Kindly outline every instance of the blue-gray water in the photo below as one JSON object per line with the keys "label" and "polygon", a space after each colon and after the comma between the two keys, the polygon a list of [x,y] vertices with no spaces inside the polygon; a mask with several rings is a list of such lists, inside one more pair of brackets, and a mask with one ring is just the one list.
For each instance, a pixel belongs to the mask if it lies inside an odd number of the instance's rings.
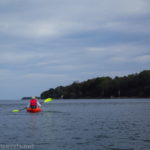
{"label": "blue-gray water", "polygon": [[125,99],[121,100],[117,99],[113,99],[109,100],[55,100],[47,104],[42,105],[43,112],[34,114],[23,111],[16,113],[10,111],[16,108],[22,108],[27,105],[27,101],[0,101],[0,150],[13,149],[24,149],[47,150],[47,149],[54,150],[150,150],[150,99]]}

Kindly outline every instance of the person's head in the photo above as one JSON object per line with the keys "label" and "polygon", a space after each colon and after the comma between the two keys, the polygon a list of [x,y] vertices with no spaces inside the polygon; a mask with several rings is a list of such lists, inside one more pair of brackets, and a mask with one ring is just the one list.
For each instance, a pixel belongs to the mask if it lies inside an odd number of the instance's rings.
{"label": "person's head", "polygon": [[33,95],[32,99],[36,99],[35,95],[34,97]]}

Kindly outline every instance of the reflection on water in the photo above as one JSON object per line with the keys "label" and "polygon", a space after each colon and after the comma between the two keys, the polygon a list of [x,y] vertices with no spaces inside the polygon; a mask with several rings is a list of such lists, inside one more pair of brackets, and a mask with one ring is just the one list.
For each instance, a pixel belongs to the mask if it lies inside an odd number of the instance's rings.
{"label": "reflection on water", "polygon": [[22,102],[14,101],[0,101],[0,144],[30,144],[34,145],[34,149],[39,150],[51,149],[56,150],[61,150],[59,149],[68,150],[85,150],[83,149],[90,150],[150,150],[150,118],[149,120],[150,112],[150,101],[147,99],[139,99],[119,100],[112,100],[66,100],[54,101],[48,104],[42,106],[42,112],[38,113],[27,113],[25,110],[20,112],[16,113],[10,111],[17,108],[23,108],[26,104],[26,102]]}

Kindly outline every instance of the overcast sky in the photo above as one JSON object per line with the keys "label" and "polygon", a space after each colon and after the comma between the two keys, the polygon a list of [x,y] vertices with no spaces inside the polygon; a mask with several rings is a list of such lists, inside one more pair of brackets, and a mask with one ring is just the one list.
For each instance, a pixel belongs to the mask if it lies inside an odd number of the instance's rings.
{"label": "overcast sky", "polygon": [[104,76],[111,76],[111,77],[127,75],[133,73],[137,73],[150,68],[150,0],[0,0],[0,99],[19,99],[24,96],[39,96],[44,91],[62,85],[68,85],[75,81],[83,81],[92,78]]}

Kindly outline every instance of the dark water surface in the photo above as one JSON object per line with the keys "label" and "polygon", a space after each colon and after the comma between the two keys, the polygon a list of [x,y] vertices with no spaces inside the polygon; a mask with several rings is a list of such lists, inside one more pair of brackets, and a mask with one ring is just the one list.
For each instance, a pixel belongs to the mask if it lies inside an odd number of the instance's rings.
{"label": "dark water surface", "polygon": [[11,112],[11,110],[25,107],[28,101],[0,101],[0,150],[13,149],[24,149],[47,150],[150,150],[150,99],[125,99],[121,100],[117,99],[113,99],[111,100],[55,100],[47,104],[42,105],[43,112],[39,113],[31,114],[33,113],[27,113],[25,110],[17,113]]}

